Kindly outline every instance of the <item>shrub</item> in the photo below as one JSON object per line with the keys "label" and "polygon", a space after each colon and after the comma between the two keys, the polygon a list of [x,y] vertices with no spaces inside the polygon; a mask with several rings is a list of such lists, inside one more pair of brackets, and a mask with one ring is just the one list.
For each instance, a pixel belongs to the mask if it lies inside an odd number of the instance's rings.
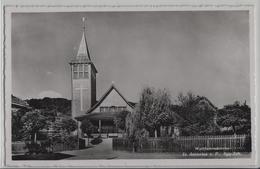
{"label": "shrub", "polygon": [[96,144],[100,144],[102,141],[103,140],[99,137],[95,138],[91,141],[91,144],[96,145]]}
{"label": "shrub", "polygon": [[28,149],[28,152],[25,154],[31,154],[29,155],[33,154],[46,153],[47,153],[47,145],[45,144],[41,144],[33,142],[29,143],[31,142],[25,144],[27,145],[24,147]]}
{"label": "shrub", "polygon": [[77,148],[78,140],[78,138],[74,136],[70,136],[65,139],[65,144],[69,147],[73,149],[73,148]]}

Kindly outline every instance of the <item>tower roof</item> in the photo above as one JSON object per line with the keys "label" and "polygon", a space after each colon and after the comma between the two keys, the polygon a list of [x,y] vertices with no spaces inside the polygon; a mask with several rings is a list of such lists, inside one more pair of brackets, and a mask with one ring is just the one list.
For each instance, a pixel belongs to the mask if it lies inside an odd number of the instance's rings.
{"label": "tower roof", "polygon": [[88,63],[92,65],[93,66],[95,71],[97,72],[96,68],[92,61],[91,60],[90,54],[87,41],[86,34],[86,30],[85,19],[83,16],[82,20],[83,24],[83,31],[82,36],[76,56],[74,56],[70,62],[70,64],[84,63]]}
{"label": "tower roof", "polygon": [[85,19],[83,16],[82,20],[83,24],[83,31],[81,40],[79,46],[77,54],[71,61],[71,63],[80,63],[91,62],[90,54],[87,41],[86,36],[86,32]]}
{"label": "tower roof", "polygon": [[78,50],[76,58],[81,60],[82,59],[86,60],[91,61],[90,55],[87,42],[86,38],[85,27],[84,27],[82,36],[80,44]]}

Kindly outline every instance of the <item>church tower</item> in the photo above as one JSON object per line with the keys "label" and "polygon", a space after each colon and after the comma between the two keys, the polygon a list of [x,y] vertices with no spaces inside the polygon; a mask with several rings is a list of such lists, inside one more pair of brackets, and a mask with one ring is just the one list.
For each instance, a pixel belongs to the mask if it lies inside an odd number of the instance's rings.
{"label": "church tower", "polygon": [[88,47],[86,36],[86,33],[85,18],[83,18],[83,32],[81,41],[79,45],[78,51],[76,56],[73,56],[73,57],[70,62],[71,70],[72,93],[72,117],[74,118],[81,115],[85,114],[96,102],[96,77],[97,71],[94,64],[91,60],[90,53]]}

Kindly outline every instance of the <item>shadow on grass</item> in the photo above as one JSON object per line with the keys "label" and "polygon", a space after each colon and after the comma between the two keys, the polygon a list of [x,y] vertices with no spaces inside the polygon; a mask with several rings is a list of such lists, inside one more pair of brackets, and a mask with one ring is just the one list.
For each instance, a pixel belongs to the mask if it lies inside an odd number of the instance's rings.
{"label": "shadow on grass", "polygon": [[14,155],[12,156],[12,160],[58,160],[65,159],[71,157],[73,157],[73,155],[71,155],[60,153],[51,153],[49,154],[45,154],[29,155]]}

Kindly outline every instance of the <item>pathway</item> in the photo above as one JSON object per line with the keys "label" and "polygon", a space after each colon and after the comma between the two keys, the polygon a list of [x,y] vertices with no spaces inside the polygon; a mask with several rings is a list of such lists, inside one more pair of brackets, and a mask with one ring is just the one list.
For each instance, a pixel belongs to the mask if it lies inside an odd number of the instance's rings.
{"label": "pathway", "polygon": [[112,138],[106,138],[108,139],[103,139],[102,143],[101,143],[90,148],[80,150],[66,151],[61,152],[65,154],[73,155],[75,157],[67,158],[66,159],[66,160],[71,159],[112,159],[117,158],[117,155],[114,151],[113,153],[112,144]]}
{"label": "pathway", "polygon": [[60,152],[69,155],[73,155],[73,157],[67,158],[64,160],[73,160],[78,159],[76,160],[91,159],[156,159],[165,159],[180,158],[180,157],[179,153],[178,155],[174,153],[135,153],[124,151],[113,151],[112,144],[112,138],[106,138],[108,139],[103,139],[102,143],[101,143],[90,148],[80,150],[66,151]]}
{"label": "pathway", "polygon": [[[113,159],[174,159],[193,158],[232,158],[232,156],[228,157],[221,156],[213,156],[209,157],[201,156],[191,156],[189,157],[185,156],[185,157],[180,153],[168,153],[164,152],[156,153],[136,153],[124,151],[113,151],[112,144],[112,138],[107,138],[109,139],[103,139],[102,143],[101,143],[90,148],[80,150],[66,151],[60,152],[67,155],[71,155],[74,157],[66,158],[64,159],[67,160],[73,160],[102,159],[108,159],[106,160]],[[241,153],[237,158],[248,158],[251,155],[247,153]],[[236,158],[236,157],[233,156],[233,158]]]}

